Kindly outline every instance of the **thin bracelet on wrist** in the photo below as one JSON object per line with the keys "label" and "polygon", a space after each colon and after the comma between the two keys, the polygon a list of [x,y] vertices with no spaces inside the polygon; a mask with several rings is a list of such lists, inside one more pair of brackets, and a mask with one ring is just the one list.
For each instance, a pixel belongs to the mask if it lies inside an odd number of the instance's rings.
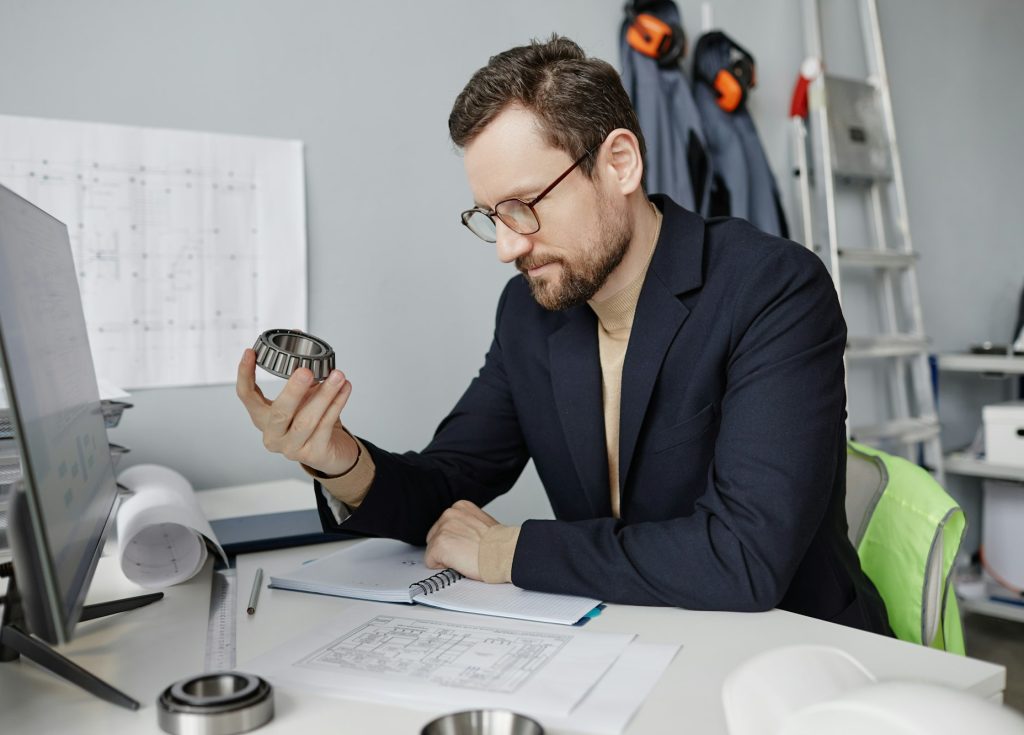
{"label": "thin bracelet on wrist", "polygon": [[343,472],[333,475],[325,473],[317,469],[304,464],[301,465],[312,475],[316,478],[321,480],[328,479],[336,479],[344,476],[350,473],[358,464],[362,454],[362,448],[360,442],[346,429],[342,427],[346,434],[350,436],[356,444],[357,448],[357,455],[356,459],[350,467]]}

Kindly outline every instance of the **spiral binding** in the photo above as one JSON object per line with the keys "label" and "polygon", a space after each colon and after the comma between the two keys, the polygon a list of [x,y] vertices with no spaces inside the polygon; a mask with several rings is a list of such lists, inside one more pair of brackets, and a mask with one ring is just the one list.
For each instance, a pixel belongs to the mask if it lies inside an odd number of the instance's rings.
{"label": "spiral binding", "polygon": [[410,585],[410,589],[414,588],[418,588],[422,594],[427,595],[445,588],[462,578],[464,575],[452,569],[448,568],[438,573]]}

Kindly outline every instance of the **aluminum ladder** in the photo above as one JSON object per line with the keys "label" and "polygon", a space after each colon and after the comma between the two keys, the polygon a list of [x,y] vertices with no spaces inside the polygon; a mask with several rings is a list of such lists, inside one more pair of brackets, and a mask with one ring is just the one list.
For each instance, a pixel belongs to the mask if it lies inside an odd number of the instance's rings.
{"label": "aluminum ladder", "polygon": [[[803,0],[807,59],[800,70],[806,96],[805,117],[798,113],[795,93],[793,114],[794,176],[805,245],[819,253],[830,271],[850,329],[846,351],[848,436],[923,465],[942,484],[944,477],[940,432],[916,272],[917,254],[913,250],[876,0]],[[860,27],[863,50],[853,76],[834,75],[824,54],[822,11],[860,15],[856,20],[840,19],[839,28]],[[851,48],[846,35],[837,39],[849,62]]]}

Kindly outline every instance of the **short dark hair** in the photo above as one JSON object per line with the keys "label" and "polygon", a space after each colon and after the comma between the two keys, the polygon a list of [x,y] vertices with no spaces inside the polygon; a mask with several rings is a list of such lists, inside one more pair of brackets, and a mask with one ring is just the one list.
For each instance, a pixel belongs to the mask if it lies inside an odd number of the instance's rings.
{"label": "short dark hair", "polygon": [[[476,71],[455,101],[448,121],[450,136],[457,147],[464,148],[500,113],[510,105],[519,104],[537,116],[545,139],[549,144],[568,153],[571,158],[578,158],[597,145],[614,129],[625,128],[636,134],[642,158],[646,158],[646,147],[637,116],[616,70],[605,61],[588,57],[574,41],[554,34],[548,41],[533,40],[529,45],[516,47],[491,57],[487,65]],[[590,156],[579,167],[589,176],[593,175],[594,159]]]}

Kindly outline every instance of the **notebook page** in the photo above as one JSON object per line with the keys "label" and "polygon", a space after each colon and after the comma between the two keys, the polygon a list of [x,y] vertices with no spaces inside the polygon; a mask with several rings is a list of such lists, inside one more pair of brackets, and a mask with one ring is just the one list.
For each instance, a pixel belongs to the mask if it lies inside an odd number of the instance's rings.
{"label": "notebook page", "polygon": [[458,582],[433,593],[415,595],[415,602],[449,610],[536,621],[573,625],[601,602],[595,599],[525,590],[510,584],[489,584],[469,579],[460,579]]}
{"label": "notebook page", "polygon": [[388,539],[368,539],[344,548],[284,574],[271,576],[271,587],[370,600],[411,603],[410,585],[437,573],[425,566],[423,548]]}

